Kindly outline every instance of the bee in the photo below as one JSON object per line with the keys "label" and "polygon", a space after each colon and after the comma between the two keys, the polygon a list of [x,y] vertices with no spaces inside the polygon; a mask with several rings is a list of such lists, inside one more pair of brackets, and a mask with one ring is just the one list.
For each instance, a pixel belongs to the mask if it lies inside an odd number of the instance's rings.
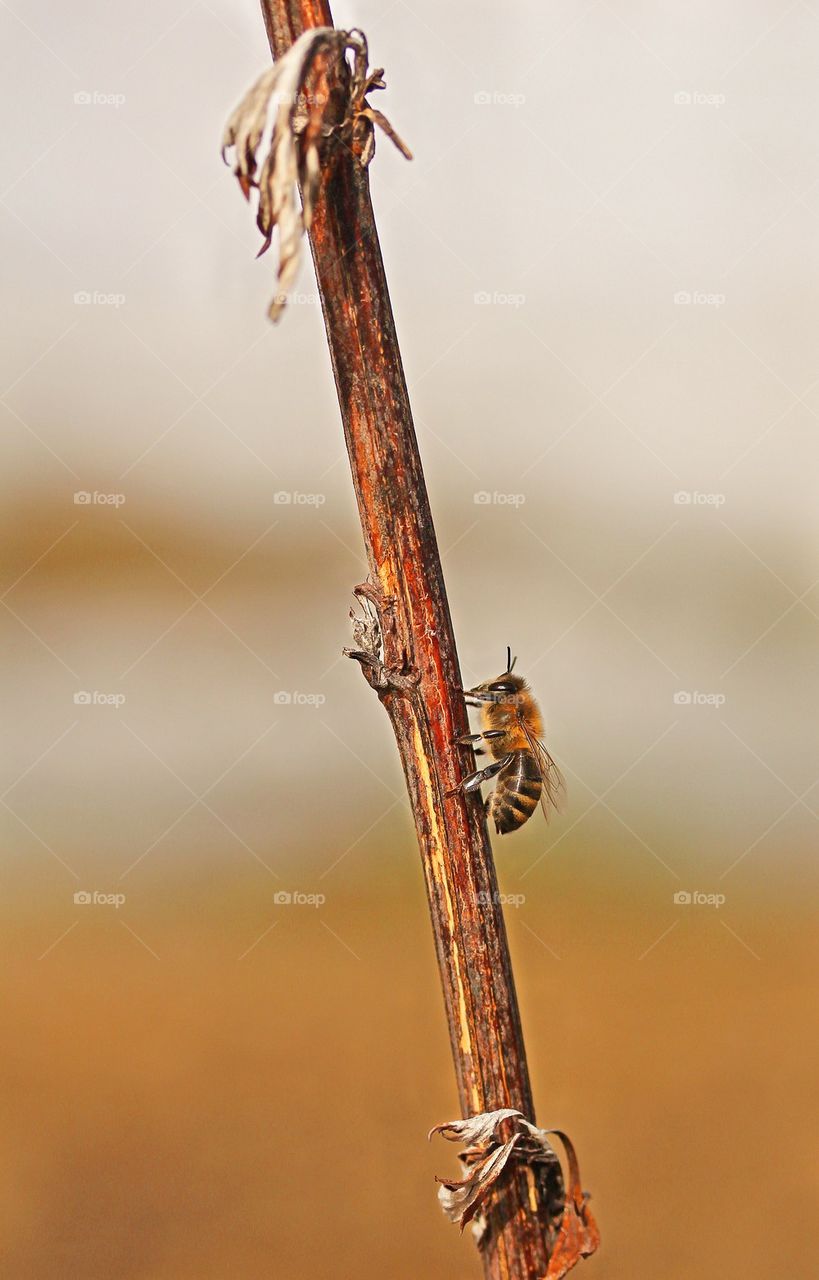
{"label": "bee", "polygon": [[[539,803],[548,822],[551,808],[562,809],[566,788],[563,776],[542,741],[543,723],[540,709],[524,678],[513,674],[515,662],[508,647],[506,670],[499,676],[464,692],[468,705],[481,707],[481,732],[461,735],[454,739],[454,743],[466,745],[484,743],[494,762],[465,777],[455,790],[474,791],[491,778],[497,778],[495,789],[487,801],[487,811],[499,834],[506,834],[520,828],[531,816]],[[484,750],[475,747],[475,755],[487,754]]]}

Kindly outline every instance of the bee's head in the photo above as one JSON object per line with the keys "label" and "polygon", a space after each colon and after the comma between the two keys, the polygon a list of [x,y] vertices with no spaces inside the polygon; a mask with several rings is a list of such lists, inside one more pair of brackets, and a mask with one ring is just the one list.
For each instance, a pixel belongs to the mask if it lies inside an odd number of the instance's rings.
{"label": "bee's head", "polygon": [[486,682],[483,688],[488,692],[492,693],[513,695],[521,691],[524,687],[526,682],[522,676],[518,675],[514,675],[507,671],[495,678]]}
{"label": "bee's head", "polygon": [[507,694],[511,695],[519,693],[525,687],[525,681],[523,677],[512,674],[517,658],[512,658],[511,648],[507,647],[507,665],[506,670],[493,680],[487,681],[483,687],[487,692],[499,694]]}

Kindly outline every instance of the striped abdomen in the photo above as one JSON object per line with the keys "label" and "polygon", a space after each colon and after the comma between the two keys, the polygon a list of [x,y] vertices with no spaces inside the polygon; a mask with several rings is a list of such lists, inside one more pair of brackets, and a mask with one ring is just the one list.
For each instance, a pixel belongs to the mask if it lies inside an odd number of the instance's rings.
{"label": "striped abdomen", "polygon": [[517,829],[532,815],[540,799],[542,788],[541,773],[535,756],[528,750],[518,750],[513,753],[513,760],[499,772],[495,789],[490,799],[489,812],[498,833],[505,834]]}

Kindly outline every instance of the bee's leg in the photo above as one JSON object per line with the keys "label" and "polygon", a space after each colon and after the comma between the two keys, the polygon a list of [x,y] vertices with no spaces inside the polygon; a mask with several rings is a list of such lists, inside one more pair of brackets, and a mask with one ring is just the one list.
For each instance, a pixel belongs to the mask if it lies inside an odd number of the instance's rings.
{"label": "bee's leg", "polygon": [[464,689],[458,686],[454,686],[456,692],[463,694],[468,705],[479,706],[483,703],[488,702],[492,702],[503,701],[509,694],[488,691],[480,688],[470,689]]}
{"label": "bee's leg", "polygon": [[482,783],[489,780],[497,774],[507,765],[513,761],[514,757],[510,752],[506,757],[470,774],[460,782],[457,786],[446,794],[451,795],[461,789],[467,792],[475,790],[480,787]]}
{"label": "bee's leg", "polygon": [[500,729],[496,730],[489,730],[482,732],[461,734],[451,740],[453,745],[467,745],[483,741],[488,741],[506,736],[506,730]]}

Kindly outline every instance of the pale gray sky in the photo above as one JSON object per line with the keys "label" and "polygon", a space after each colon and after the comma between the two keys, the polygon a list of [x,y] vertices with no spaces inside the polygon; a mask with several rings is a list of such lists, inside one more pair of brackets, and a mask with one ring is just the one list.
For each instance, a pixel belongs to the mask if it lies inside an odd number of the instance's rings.
{"label": "pale gray sky", "polygon": [[[819,170],[815,146],[819,12],[806,3],[643,6],[623,2],[447,6],[399,2],[337,5],[336,22],[362,26],[389,85],[379,102],[416,153],[410,165],[382,139],[371,172],[375,205],[464,665],[473,679],[494,673],[509,642],[545,702],[550,741],[571,782],[568,822],[515,837],[535,857],[579,818],[564,847],[584,837],[583,812],[630,768],[589,819],[596,840],[631,829],[635,856],[721,871],[741,856],[746,876],[815,840],[818,671],[816,248]],[[191,800],[230,768],[213,804],[254,851],[292,861],[317,844],[342,851],[403,791],[385,718],[339,653],[347,638],[348,591],[364,570],[335,396],[309,262],[277,330],[265,321],[274,261],[253,261],[259,235],[217,148],[225,116],[269,59],[256,3],[161,1],[123,12],[103,4],[25,6],[0,5],[6,145],[0,214],[5,302],[0,357],[9,567],[8,623],[15,668],[6,699],[19,728],[3,770],[22,819],[50,846],[128,866]],[[201,810],[207,834],[174,828],[163,851],[219,846],[224,828]],[[76,690],[125,695],[119,708],[74,705]],[[74,504],[74,491],[124,495],[123,504]],[[323,705],[275,702],[279,691],[321,696]],[[310,803],[316,769],[326,777],[326,806]],[[9,842],[36,838],[9,818]]]}

